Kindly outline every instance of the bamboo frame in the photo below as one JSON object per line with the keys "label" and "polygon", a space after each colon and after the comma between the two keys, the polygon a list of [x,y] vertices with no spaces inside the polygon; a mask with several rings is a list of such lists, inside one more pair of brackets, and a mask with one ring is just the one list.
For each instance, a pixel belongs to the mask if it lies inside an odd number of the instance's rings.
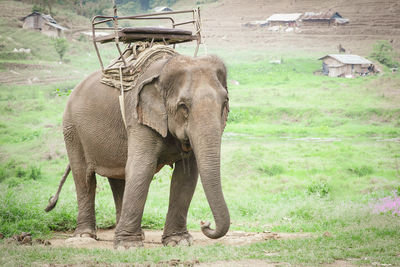
{"label": "bamboo frame", "polygon": [[[175,44],[185,42],[196,40],[196,48],[194,54],[196,57],[198,52],[201,41],[201,27],[200,8],[189,10],[162,12],[119,17],[117,14],[117,9],[114,4],[114,16],[109,16],[99,15],[92,18],[92,33],[93,43],[102,69],[104,72],[104,66],[97,43],[105,43],[114,41],[120,56],[117,62],[123,62],[126,68],[127,64],[120,46],[120,42],[126,43],[130,43],[140,39],[149,40],[153,43],[155,38],[162,39],[167,46],[172,44],[175,48]],[[124,33],[120,30],[124,29],[118,26],[120,20],[170,20],[172,29],[182,25],[193,24],[194,32],[192,35],[183,35],[155,33]],[[183,14],[190,14],[191,12],[193,19],[191,20],[176,23],[172,15]],[[110,40],[110,36],[102,36],[96,37],[96,30],[109,31],[114,33],[114,38]],[[104,24],[108,22],[113,22],[113,27],[106,27],[100,24]],[[173,40],[170,42],[165,39]]]}

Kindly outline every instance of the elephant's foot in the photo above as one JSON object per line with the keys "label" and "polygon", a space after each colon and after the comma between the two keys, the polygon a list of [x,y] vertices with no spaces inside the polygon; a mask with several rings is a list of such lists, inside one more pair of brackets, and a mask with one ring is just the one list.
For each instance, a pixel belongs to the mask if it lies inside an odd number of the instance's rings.
{"label": "elephant's foot", "polygon": [[144,246],[142,240],[132,241],[127,241],[121,240],[119,241],[115,241],[114,244],[114,249],[121,250],[125,250],[139,248]]}
{"label": "elephant's foot", "polygon": [[172,235],[165,236],[165,234],[162,238],[162,242],[164,246],[169,246],[173,247],[178,246],[191,246],[193,243],[193,238],[186,230],[185,232],[175,233],[170,234]]}
{"label": "elephant's foot", "polygon": [[114,242],[114,249],[120,250],[135,249],[133,248],[143,247],[143,241],[145,238],[145,236],[143,231],[142,229],[140,234],[138,234],[129,236],[124,238],[125,239],[119,239],[116,235],[115,239],[116,238]]}
{"label": "elephant's foot", "polygon": [[97,242],[97,238],[95,233],[91,231],[89,232],[75,233],[74,236],[65,240],[66,243],[72,245],[76,245],[90,243]]}

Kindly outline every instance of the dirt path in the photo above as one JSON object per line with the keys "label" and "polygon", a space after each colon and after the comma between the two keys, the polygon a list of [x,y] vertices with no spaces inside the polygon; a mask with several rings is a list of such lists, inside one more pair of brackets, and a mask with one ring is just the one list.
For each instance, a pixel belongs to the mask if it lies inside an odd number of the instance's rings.
{"label": "dirt path", "polygon": [[[225,237],[216,240],[207,238],[200,232],[191,232],[194,239],[194,243],[193,246],[203,246],[218,243],[226,245],[245,245],[272,239],[308,238],[312,235],[305,233],[274,233],[270,232],[260,233],[251,233],[239,231],[230,231]],[[89,248],[104,248],[113,249],[114,229],[104,230],[97,230],[98,241],[87,240],[77,243],[70,243],[65,240],[71,236],[71,234],[64,233],[56,234],[54,238],[50,240],[52,246],[57,247],[66,247]],[[161,247],[162,245],[161,241],[162,231],[153,231],[147,230],[145,233],[145,238],[144,245],[146,248],[157,247]]]}

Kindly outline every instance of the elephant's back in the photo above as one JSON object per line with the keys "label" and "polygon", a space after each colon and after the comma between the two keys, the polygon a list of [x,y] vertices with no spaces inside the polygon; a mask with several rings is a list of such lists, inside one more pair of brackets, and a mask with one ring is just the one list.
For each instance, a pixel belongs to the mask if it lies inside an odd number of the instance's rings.
{"label": "elephant's back", "polygon": [[75,87],[68,100],[64,114],[64,119],[71,120],[75,123],[80,123],[88,119],[93,119],[97,117],[107,115],[107,119],[103,121],[107,121],[111,122],[112,120],[121,121],[122,123],[122,119],[119,104],[119,91],[115,88],[105,85],[100,82],[102,75],[101,71],[96,71],[91,74]]}
{"label": "elephant's back", "polygon": [[101,83],[102,73],[101,71],[95,71],[87,77],[74,88],[68,100],[66,108],[66,113],[70,111],[73,112],[81,112],[85,109],[102,109],[100,110],[114,109],[114,110],[118,108],[118,101],[119,91],[116,89]]}

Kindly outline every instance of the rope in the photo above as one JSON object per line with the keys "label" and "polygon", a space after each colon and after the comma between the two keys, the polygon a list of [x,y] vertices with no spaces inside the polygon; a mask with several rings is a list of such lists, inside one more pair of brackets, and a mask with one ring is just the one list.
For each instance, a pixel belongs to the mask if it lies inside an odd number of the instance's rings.
{"label": "rope", "polygon": [[120,111],[121,109],[122,118],[126,129],[127,127],[125,113],[124,96],[123,80],[122,77],[122,66],[119,66],[120,82],[121,89],[120,91],[121,93],[119,97]]}
{"label": "rope", "polygon": [[[104,69],[103,74],[101,81],[104,84],[120,89],[122,83],[124,91],[128,91],[134,88],[141,74],[145,72],[146,70],[153,62],[165,57],[166,57],[178,54],[175,50],[169,47],[157,44],[150,48],[150,42],[144,42],[133,46],[128,46],[124,53],[127,57],[128,66],[124,67],[123,63],[121,62],[111,64],[112,68]],[[122,74],[122,82],[121,79],[121,72]]]}
{"label": "rope", "polygon": [[198,13],[198,10],[196,9],[194,9],[195,25],[196,31],[195,35],[198,34],[200,35],[201,43],[199,44],[202,44],[204,48],[206,56],[207,54],[208,56],[208,52],[205,40],[205,38],[202,34],[202,20]]}

